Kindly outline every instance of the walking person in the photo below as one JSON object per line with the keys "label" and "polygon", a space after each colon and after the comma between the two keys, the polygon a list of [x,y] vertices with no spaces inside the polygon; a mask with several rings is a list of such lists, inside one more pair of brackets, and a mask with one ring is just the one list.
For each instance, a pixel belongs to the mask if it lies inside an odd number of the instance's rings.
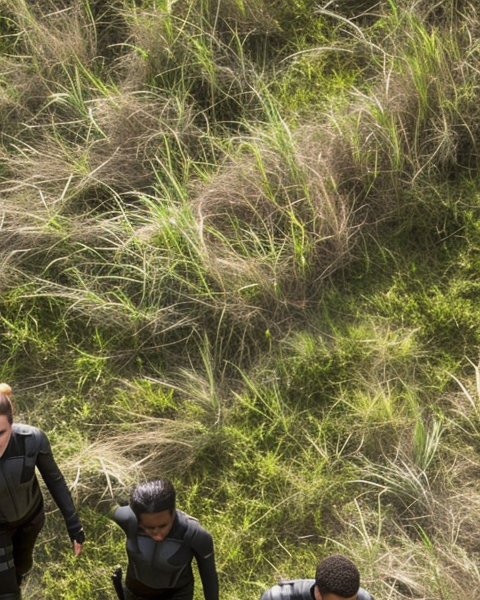
{"label": "walking person", "polygon": [[55,502],[63,515],[76,556],[81,552],[85,537],[70,494],[64,478],[56,463],[46,434],[38,428],[13,422],[13,406],[11,398],[12,390],[8,384],[0,383],[0,600],[20,600],[20,582],[33,565],[33,551],[36,540],[45,522],[44,502],[35,470],[37,468]]}
{"label": "walking person", "polygon": [[128,562],[124,594],[126,600],[193,600],[194,581],[192,562],[195,557],[202,583],[205,600],[218,600],[219,596],[218,578],[215,563],[213,537],[195,519],[176,508],[176,494],[173,484],[167,479],[160,479],[140,484],[136,487],[130,497],[129,505],[115,508],[112,519],[122,528],[126,536],[126,547]]}
{"label": "walking person", "polygon": [[360,587],[360,577],[359,570],[353,562],[341,554],[334,554],[325,558],[317,565],[315,579],[300,579],[284,581],[265,591],[259,600],[375,600],[368,592]]}

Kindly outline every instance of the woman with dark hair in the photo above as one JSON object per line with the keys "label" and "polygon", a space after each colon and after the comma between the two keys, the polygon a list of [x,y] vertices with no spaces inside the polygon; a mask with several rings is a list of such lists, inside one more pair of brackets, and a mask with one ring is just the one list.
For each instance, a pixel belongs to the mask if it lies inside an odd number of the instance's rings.
{"label": "woman with dark hair", "polygon": [[0,600],[20,600],[20,584],[23,577],[32,567],[35,541],[45,522],[43,498],[35,472],[37,467],[49,491],[64,517],[75,555],[80,553],[85,536],[65,480],[54,459],[48,439],[44,432],[34,427],[13,423],[12,390],[8,384],[2,383],[0,387]]}
{"label": "woman with dark hair", "polygon": [[202,583],[205,600],[218,600],[218,578],[215,564],[213,538],[194,518],[176,509],[176,496],[174,487],[168,479],[160,479],[138,485],[131,494],[129,505],[116,508],[113,514],[113,519],[125,532],[128,563],[124,593],[126,600],[192,600],[194,587],[192,560],[196,559]]}

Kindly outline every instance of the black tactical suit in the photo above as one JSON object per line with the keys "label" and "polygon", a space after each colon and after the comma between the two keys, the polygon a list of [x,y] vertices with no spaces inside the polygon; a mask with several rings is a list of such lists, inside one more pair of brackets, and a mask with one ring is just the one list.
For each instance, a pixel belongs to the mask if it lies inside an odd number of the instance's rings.
{"label": "black tactical suit", "polygon": [[[315,580],[313,579],[298,579],[296,580],[284,581],[279,584],[274,586],[263,593],[260,600],[315,600],[314,592]],[[357,596],[357,600],[374,600],[374,598],[366,591],[360,588]]]}
{"label": "black tactical suit", "polygon": [[191,560],[196,559],[203,587],[205,600],[218,600],[218,578],[215,565],[213,539],[210,533],[201,527],[197,520],[176,509],[172,529],[163,541],[155,541],[140,529],[135,515],[128,505],[116,509],[113,514],[113,519],[123,530],[127,536],[126,545],[128,560],[125,591],[127,600],[145,599],[156,600],[192,600],[194,581]]}
{"label": "black tactical suit", "polygon": [[32,566],[33,547],[45,520],[42,495],[35,472],[37,467],[48,489],[64,517],[70,538],[83,543],[83,530],[75,510],[72,499],[63,476],[60,471],[53,456],[48,439],[44,432],[34,427],[13,423],[10,440],[0,460],[0,600],[15,599],[20,598],[18,585],[22,577]]}

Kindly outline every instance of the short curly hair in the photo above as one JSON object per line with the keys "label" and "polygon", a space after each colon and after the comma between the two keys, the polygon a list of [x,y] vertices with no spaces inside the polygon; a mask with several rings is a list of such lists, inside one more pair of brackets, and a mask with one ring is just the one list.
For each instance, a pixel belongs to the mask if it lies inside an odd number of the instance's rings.
{"label": "short curly hair", "polygon": [[360,586],[360,577],[359,570],[353,562],[341,554],[334,554],[323,559],[317,566],[315,579],[317,587],[322,595],[332,593],[344,598],[350,598],[356,595]]}

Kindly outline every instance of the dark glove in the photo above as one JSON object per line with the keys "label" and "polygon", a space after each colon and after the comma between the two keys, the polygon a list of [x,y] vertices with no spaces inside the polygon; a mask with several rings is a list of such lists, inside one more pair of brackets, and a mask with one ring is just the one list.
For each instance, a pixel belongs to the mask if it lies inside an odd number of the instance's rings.
{"label": "dark glove", "polygon": [[83,528],[79,528],[81,529],[77,529],[74,531],[69,531],[69,534],[71,541],[75,541],[80,544],[83,545],[85,541],[85,534]]}

